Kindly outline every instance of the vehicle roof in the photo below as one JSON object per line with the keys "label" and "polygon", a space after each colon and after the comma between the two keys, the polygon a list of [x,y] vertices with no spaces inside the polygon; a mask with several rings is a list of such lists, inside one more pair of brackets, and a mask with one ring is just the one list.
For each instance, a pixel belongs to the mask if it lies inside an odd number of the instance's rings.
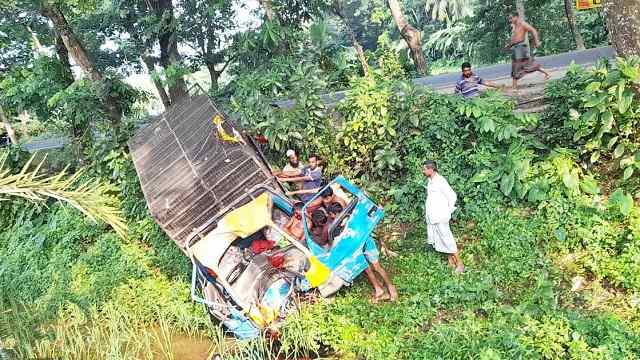
{"label": "vehicle roof", "polygon": [[[240,129],[205,95],[189,97],[170,108],[149,125],[136,133],[129,141],[130,151],[149,210],[156,221],[174,242],[184,250],[186,241],[192,238],[196,231],[206,233],[216,226],[216,220],[230,210],[251,200],[246,195],[258,186],[267,186],[273,189],[280,189],[260,152],[250,138],[241,133]],[[223,120],[221,127],[228,136],[225,140],[213,120],[217,115]],[[239,141],[229,140],[233,136]]]}

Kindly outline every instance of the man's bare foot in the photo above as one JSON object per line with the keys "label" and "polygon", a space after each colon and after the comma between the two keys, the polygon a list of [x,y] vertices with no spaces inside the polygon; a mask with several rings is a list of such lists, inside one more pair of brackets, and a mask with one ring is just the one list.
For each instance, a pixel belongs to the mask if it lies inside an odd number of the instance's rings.
{"label": "man's bare foot", "polygon": [[396,289],[395,286],[389,284],[388,289],[390,297],[390,301],[394,302],[397,301],[398,297],[398,294]]}
{"label": "man's bare foot", "polygon": [[390,296],[386,292],[382,291],[380,291],[379,295],[378,293],[374,294],[370,300],[371,303],[374,304],[378,304],[380,301],[389,300]]}
{"label": "man's bare foot", "polygon": [[546,73],[544,79],[545,81],[549,80],[551,76],[549,75],[551,74]]}
{"label": "man's bare foot", "polygon": [[460,274],[464,273],[465,268],[463,264],[461,263],[455,268],[455,272],[459,274]]}
{"label": "man's bare foot", "polygon": [[399,254],[390,250],[384,246],[382,246],[381,249],[382,254],[386,257],[397,257]]}

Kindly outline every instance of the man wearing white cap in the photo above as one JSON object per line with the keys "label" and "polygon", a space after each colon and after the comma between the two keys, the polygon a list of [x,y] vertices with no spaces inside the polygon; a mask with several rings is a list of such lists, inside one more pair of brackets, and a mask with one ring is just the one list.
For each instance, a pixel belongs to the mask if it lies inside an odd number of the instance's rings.
{"label": "man wearing white cap", "polygon": [[[281,172],[274,172],[275,176],[283,178],[290,177],[298,177],[302,175],[303,164],[298,160],[298,157],[294,150],[291,149],[287,150],[286,155],[288,158],[288,162]],[[302,180],[297,182],[292,182],[294,189],[292,190],[302,190],[304,182]]]}

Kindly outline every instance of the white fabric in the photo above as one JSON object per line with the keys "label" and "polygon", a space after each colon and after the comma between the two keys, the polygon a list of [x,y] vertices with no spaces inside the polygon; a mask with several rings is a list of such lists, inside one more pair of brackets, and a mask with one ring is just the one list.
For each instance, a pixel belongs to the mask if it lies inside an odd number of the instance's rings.
{"label": "white fabric", "polygon": [[295,155],[295,151],[291,149],[290,149],[286,151],[286,156],[289,157]]}
{"label": "white fabric", "polygon": [[455,209],[455,204],[457,200],[457,196],[444,177],[437,173],[436,173],[428,180],[427,191],[427,197],[425,203],[425,219],[428,224],[432,224],[447,223],[450,219],[452,214]]}
{"label": "white fabric", "polygon": [[451,231],[448,223],[438,223],[436,224],[428,224],[427,229],[428,243],[434,246],[435,250],[439,252],[451,254],[457,253],[458,249],[453,235]]}
{"label": "white fabric", "polygon": [[218,267],[221,258],[231,244],[237,237],[235,234],[229,231],[225,230],[223,222],[221,221],[216,228],[192,246],[188,250],[201,264],[207,267],[215,269]]}

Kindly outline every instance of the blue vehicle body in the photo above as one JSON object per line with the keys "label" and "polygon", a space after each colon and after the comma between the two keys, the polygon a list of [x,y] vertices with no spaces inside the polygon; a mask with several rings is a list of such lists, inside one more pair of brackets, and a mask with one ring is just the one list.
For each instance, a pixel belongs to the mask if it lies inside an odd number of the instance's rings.
{"label": "blue vehicle body", "polygon": [[[364,251],[365,243],[373,240],[371,236],[377,225],[382,219],[384,215],[383,210],[370,200],[364,192],[341,176],[335,179],[326,187],[337,184],[349,192],[354,198],[344,211],[349,211],[344,230],[334,239],[331,248],[327,251],[312,240],[306,218],[304,218],[306,244],[313,254],[324,264],[331,269],[333,273],[349,284],[363,271],[369,266]],[[320,196],[318,192],[311,201]]]}
{"label": "blue vehicle body", "polygon": [[[331,246],[327,249],[320,246],[313,241],[309,228],[306,217],[303,217],[305,236],[304,243],[311,253],[323,264],[331,270],[331,287],[322,295],[330,295],[344,285],[349,285],[370,265],[365,255],[365,246],[375,247],[372,237],[373,231],[384,215],[384,211],[371,200],[363,191],[340,175],[325,187],[339,186],[349,194],[350,200],[346,207],[337,219],[344,226],[338,235],[332,238]],[[293,292],[304,292],[312,289],[308,281],[302,276],[296,276],[290,281],[277,281],[269,285],[262,297],[262,303],[279,309],[280,315],[284,313]],[[258,336],[263,327],[246,314],[234,307],[224,319],[212,312],[230,332],[240,339],[248,339]],[[224,288],[216,277],[210,275],[210,270],[193,259],[194,263],[192,294],[195,300],[204,304],[210,309],[216,306],[224,306],[224,304],[217,304],[197,295],[197,283],[200,282],[201,286],[208,282],[214,284],[219,288]],[[274,207],[291,216],[293,212],[292,202],[287,198],[273,191],[271,195]],[[308,204],[318,197],[319,192],[305,206],[303,211],[307,210]]]}

